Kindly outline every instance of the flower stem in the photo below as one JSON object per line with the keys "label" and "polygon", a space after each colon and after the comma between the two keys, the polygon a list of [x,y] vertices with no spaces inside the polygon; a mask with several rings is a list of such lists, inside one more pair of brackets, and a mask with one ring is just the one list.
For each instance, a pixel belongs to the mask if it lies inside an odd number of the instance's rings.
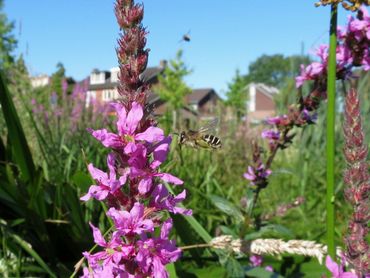
{"label": "flower stem", "polygon": [[181,250],[184,250],[198,248],[207,248],[212,246],[209,244],[194,244],[196,245],[191,245],[180,247]]}
{"label": "flower stem", "polygon": [[327,194],[326,198],[327,216],[327,239],[328,253],[334,261],[335,258],[334,225],[335,214],[334,207],[335,209],[334,196],[334,182],[335,136],[335,101],[336,79],[336,52],[337,38],[336,34],[337,26],[337,5],[332,3],[331,8],[330,31],[329,60],[328,65],[327,93],[328,97],[327,106]]}

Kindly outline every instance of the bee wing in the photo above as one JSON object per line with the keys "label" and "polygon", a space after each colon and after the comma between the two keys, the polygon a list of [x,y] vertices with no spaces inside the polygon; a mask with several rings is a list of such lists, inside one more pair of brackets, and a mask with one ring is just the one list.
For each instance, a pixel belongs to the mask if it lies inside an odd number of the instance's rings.
{"label": "bee wing", "polygon": [[197,132],[200,133],[206,133],[212,131],[214,131],[218,124],[218,118],[216,118],[208,122],[207,123],[206,125],[199,128]]}

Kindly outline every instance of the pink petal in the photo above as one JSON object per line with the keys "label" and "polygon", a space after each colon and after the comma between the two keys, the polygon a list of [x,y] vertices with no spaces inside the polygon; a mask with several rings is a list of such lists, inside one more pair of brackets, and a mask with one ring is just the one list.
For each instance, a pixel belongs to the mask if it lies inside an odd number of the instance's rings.
{"label": "pink petal", "polygon": [[88,170],[90,173],[93,179],[97,181],[106,181],[108,178],[108,174],[99,169],[94,167],[92,163],[91,162],[88,166]]}
{"label": "pink petal", "polygon": [[95,244],[96,243],[100,246],[104,247],[107,246],[106,242],[99,229],[94,226],[90,223],[89,223],[91,228],[93,229],[93,235]]}
{"label": "pink petal", "polygon": [[334,277],[338,277],[339,275],[339,265],[331,259],[332,258],[328,255],[326,258],[326,266],[331,273],[332,273]]}
{"label": "pink petal", "polygon": [[109,153],[107,159],[107,163],[109,170],[110,171],[109,176],[112,180],[113,177],[114,179],[116,175],[115,168],[115,160],[116,158],[114,153]]}
{"label": "pink petal", "polygon": [[163,239],[167,239],[170,232],[172,228],[172,219],[170,218],[167,220],[162,224],[161,233],[160,237]]}
{"label": "pink petal", "polygon": [[180,179],[170,174],[166,173],[158,173],[160,174],[156,174],[154,175],[159,177],[164,181],[172,184],[179,185],[183,184],[183,181]]}
{"label": "pink petal", "polygon": [[130,212],[131,217],[137,219],[141,218],[143,216],[144,212],[144,206],[138,202],[136,202]]}
{"label": "pink petal", "polygon": [[149,178],[145,178],[143,179],[139,182],[138,187],[139,193],[143,195],[149,192],[152,186],[152,179],[150,176]]}
{"label": "pink petal", "polygon": [[255,175],[252,175],[248,173],[245,173],[243,174],[244,178],[248,179],[246,180],[254,181],[256,177]]}
{"label": "pink petal", "polygon": [[163,130],[157,127],[149,127],[149,128],[144,131],[145,132],[140,133],[135,136],[135,140],[142,140],[151,143],[163,140],[164,136],[164,134]]}
{"label": "pink petal", "polygon": [[123,105],[119,103],[113,103],[110,105],[114,106],[115,109],[117,113],[117,119],[118,117],[117,123],[116,123],[119,134],[121,135],[125,134],[126,127],[126,123],[127,113]]}
{"label": "pink petal", "polygon": [[179,194],[174,198],[174,199],[176,203],[183,201],[186,197],[186,190],[184,190]]}
{"label": "pink petal", "polygon": [[142,118],[143,116],[143,110],[140,104],[133,102],[132,105],[132,107],[128,114],[126,122],[126,132],[129,134],[134,134],[138,124]]}
{"label": "pink petal", "polygon": [[[90,185],[89,191],[87,195],[91,196],[90,197],[90,198],[94,198],[98,200],[104,200],[107,196],[109,192],[108,190],[102,188],[102,186],[100,186],[92,185],[91,187]],[[85,198],[85,195],[84,197],[81,198]]]}
{"label": "pink petal", "polygon": [[117,148],[118,148],[122,147],[122,143],[120,137],[117,135],[113,133],[108,132],[106,129],[97,130],[93,130],[89,129],[90,133],[106,147]]}
{"label": "pink petal", "polygon": [[150,166],[153,170],[154,169],[158,168],[160,164],[166,160],[169,149],[169,147],[171,143],[172,138],[169,136],[170,137],[166,137],[154,150],[153,153],[153,157],[154,159]]}

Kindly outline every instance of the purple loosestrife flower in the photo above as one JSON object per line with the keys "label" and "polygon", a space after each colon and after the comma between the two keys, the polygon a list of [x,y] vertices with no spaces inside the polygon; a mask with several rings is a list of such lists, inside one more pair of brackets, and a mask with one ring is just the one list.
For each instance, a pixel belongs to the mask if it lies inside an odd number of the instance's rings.
{"label": "purple loosestrife flower", "polygon": [[[177,185],[183,183],[180,179],[168,173],[160,172],[159,167],[166,160],[171,142],[171,137],[165,137],[163,130],[157,127],[145,105],[149,87],[141,81],[140,76],[146,67],[148,52],[145,48],[146,40],[146,32],[141,23],[143,15],[143,6],[135,4],[133,0],[116,0],[115,11],[119,25],[124,31],[118,42],[119,46],[117,53],[120,68],[118,92],[122,97],[122,102],[112,104],[117,116],[117,134],[110,132],[105,128],[97,130],[89,129],[90,133],[106,147],[113,149],[114,154],[110,154],[108,158],[109,174],[95,168],[90,163],[89,170],[97,184],[90,187],[89,192],[80,199],[86,200],[93,198],[103,201],[110,207],[106,215],[113,220],[114,225],[109,243],[102,238],[101,233],[94,229],[95,243],[106,249],[95,254],[84,253],[92,273],[84,268],[84,277],[169,277],[164,265],[175,261],[180,257],[181,251],[169,237],[169,233],[172,227],[172,219],[162,219],[167,215],[164,211],[188,215],[192,212],[177,205],[186,198],[186,190],[174,197],[158,180]],[[161,229],[160,237],[156,237],[156,232]]]}
{"label": "purple loosestrife flower", "polygon": [[105,147],[109,147],[115,149],[124,149],[125,153],[129,153],[132,146],[137,141],[145,141],[151,143],[162,140],[164,138],[163,131],[156,127],[148,127],[144,132],[136,133],[139,123],[143,117],[143,109],[141,105],[135,102],[134,102],[131,109],[127,114],[127,112],[123,105],[117,103],[113,104],[118,116],[117,125],[118,134],[111,133],[104,129],[94,131],[90,129],[91,134],[97,139],[102,142]]}
{"label": "purple loosestrife flower", "polygon": [[111,263],[116,265],[120,262],[122,258],[130,255],[134,250],[132,246],[124,244],[118,233],[113,233],[110,241],[106,242],[99,229],[90,224],[91,228],[93,229],[93,233],[94,241],[98,246],[104,247],[104,250],[97,253],[91,255],[87,252],[84,252],[84,256],[88,259],[90,266],[93,268],[102,264],[107,265]]}
{"label": "purple loosestrife flower", "polygon": [[280,115],[282,116],[271,117],[266,119],[266,123],[272,125],[281,126],[286,125],[289,120],[287,115]]}
{"label": "purple loosestrife flower", "polygon": [[165,269],[165,265],[169,263],[174,262],[178,259],[181,253],[181,250],[177,248],[174,241],[168,240],[169,233],[172,227],[172,221],[173,220],[169,219],[163,223],[160,235],[160,237],[144,238],[138,241],[139,250],[136,259],[138,264],[143,272],[144,276],[163,278],[169,277],[167,272]]}
{"label": "purple loosestrife flower", "polygon": [[248,166],[248,168],[247,172],[243,175],[246,179],[250,181],[252,185],[260,186],[264,187],[263,186],[266,182],[267,177],[270,175],[271,175],[272,171],[269,169],[265,169],[265,165],[261,163],[257,168],[251,167],[253,166]]}
{"label": "purple loosestrife flower", "polygon": [[326,259],[326,265],[327,269],[331,272],[333,278],[355,278],[359,277],[355,274],[351,272],[346,272],[342,269],[344,269],[344,263],[342,259],[342,261],[340,265],[339,265],[334,261],[332,260],[330,256],[327,256]]}
{"label": "purple loosestrife flower", "polygon": [[112,194],[122,187],[126,182],[128,174],[128,170],[123,171],[123,175],[117,179],[116,171],[114,165],[115,155],[111,153],[108,155],[107,162],[109,169],[109,175],[101,170],[96,168],[91,164],[88,165],[88,169],[90,173],[93,178],[97,183],[97,185],[92,185],[89,189],[87,194],[80,198],[82,201],[86,201],[90,199],[90,198],[94,198],[101,201],[107,198],[108,194]]}
{"label": "purple loosestrife flower", "polygon": [[[365,71],[370,70],[369,46],[370,40],[370,18],[366,8],[362,7],[358,12],[357,18],[349,16],[346,28],[338,27],[338,45],[336,50],[337,70],[337,79],[345,80],[351,77],[351,68],[358,66],[362,66]],[[299,88],[307,81],[312,80],[321,88],[325,88],[327,74],[326,70],[328,61],[328,45],[322,45],[317,49],[316,54],[320,59],[320,62],[313,62],[306,67],[302,65],[300,75],[296,77],[296,87]]]}
{"label": "purple loosestrife flower", "polygon": [[186,191],[184,190],[179,194],[177,196],[173,196],[173,195],[169,193],[165,186],[161,184],[158,184],[151,194],[152,196],[151,203],[150,201],[149,207],[153,207],[157,210],[167,210],[172,213],[177,214],[191,215],[192,211],[188,209],[187,209],[175,206],[186,198]]}
{"label": "purple loosestrife flower", "polygon": [[252,266],[254,267],[258,267],[262,265],[263,260],[262,256],[258,255],[251,255],[249,259]]}
{"label": "purple loosestrife flower", "polygon": [[265,130],[261,133],[261,137],[264,138],[269,139],[273,141],[276,141],[280,139],[280,133],[279,131],[269,130]]}
{"label": "purple loosestrife flower", "polygon": [[107,214],[114,222],[115,226],[117,229],[119,234],[129,236],[140,235],[145,232],[151,232],[154,230],[154,226],[153,221],[149,219],[145,219],[144,209],[144,205],[136,202],[130,212],[125,211],[121,211],[114,208],[113,207],[108,210]]}

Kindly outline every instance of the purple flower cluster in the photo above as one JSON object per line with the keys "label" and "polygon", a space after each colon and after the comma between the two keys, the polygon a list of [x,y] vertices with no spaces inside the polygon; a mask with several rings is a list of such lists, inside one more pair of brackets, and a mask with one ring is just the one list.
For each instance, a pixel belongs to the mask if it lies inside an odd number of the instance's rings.
{"label": "purple flower cluster", "polygon": [[[249,259],[251,264],[251,266],[256,267],[261,267],[263,262],[263,257],[260,255],[251,255]],[[266,266],[265,269],[266,271],[273,272],[273,270],[272,266]]]}
{"label": "purple flower cluster", "polygon": [[[351,75],[351,69],[354,67],[362,67],[366,71],[370,70],[370,56],[369,52],[370,34],[370,18],[366,8],[362,7],[358,12],[357,17],[349,16],[347,26],[344,28],[338,28],[338,43],[336,51],[337,69],[337,79],[348,79]],[[313,62],[307,66],[301,65],[301,74],[296,77],[296,84],[297,88],[301,87],[307,80],[312,80],[322,88],[325,88],[327,76],[328,52],[328,45],[322,45],[317,49],[316,54],[321,60],[317,62]]]}
{"label": "purple flower cluster", "polygon": [[102,251],[92,254],[87,252],[83,253],[88,262],[88,268],[84,269],[83,277],[169,277],[165,267],[169,263],[175,262],[181,255],[181,250],[176,247],[175,241],[168,238],[172,227],[172,218],[166,219],[166,213],[190,215],[191,211],[177,205],[186,198],[186,190],[176,196],[169,193],[164,183],[176,185],[181,185],[183,181],[168,173],[161,172],[159,168],[166,159],[168,154],[172,138],[164,135],[163,130],[157,127],[144,108],[149,87],[141,81],[140,76],[145,69],[149,51],[144,49],[146,41],[146,32],[142,26],[143,9],[141,5],[134,4],[132,0],[117,0],[115,8],[118,22],[124,32],[118,41],[119,45],[117,52],[120,68],[120,76],[119,92],[122,97],[122,102],[111,104],[115,111],[117,118],[116,125],[117,133],[104,129],[94,130],[89,128],[89,132],[107,148],[112,150],[107,159],[108,172],[104,172],[90,164],[88,169],[95,182],[80,200],[86,201],[90,199],[94,199],[105,202],[108,206],[107,216],[112,220],[114,225],[111,233],[105,239],[100,231],[92,225],[94,239],[96,244],[100,246]]}
{"label": "purple flower cluster", "polygon": [[[256,148],[253,155],[253,165],[248,167],[248,171],[243,175],[254,185],[258,184],[260,188],[266,187],[268,182],[267,178],[271,173],[270,166],[278,149],[283,149],[288,147],[295,135],[290,132],[295,127],[302,127],[316,122],[317,118],[317,110],[322,100],[326,98],[327,65],[328,63],[328,46],[322,45],[317,49],[316,54],[319,58],[319,62],[314,62],[307,66],[301,66],[301,74],[296,77],[296,84],[299,89],[306,81],[310,80],[314,81],[314,88],[308,95],[304,97],[300,88],[300,95],[296,104],[289,106],[287,114],[268,118],[266,124],[274,126],[274,128],[262,131],[261,138],[268,139],[269,143],[270,153],[265,164],[260,159],[261,153],[260,147]],[[362,66],[364,70],[369,70],[370,18],[365,7],[363,7],[359,10],[356,18],[349,16],[346,28],[337,30],[339,39],[336,56],[337,62],[337,79],[346,79],[352,76],[352,71],[353,67]]]}
{"label": "purple flower cluster", "polygon": [[[106,147],[114,150],[108,156],[107,161],[109,172],[105,172],[96,168],[91,164],[87,167],[96,184],[91,186],[87,194],[80,199],[86,201],[92,198],[106,202],[110,207],[107,214],[114,222],[114,231],[110,236],[109,242],[105,241],[98,229],[92,226],[95,242],[104,250],[95,254],[83,253],[88,260],[91,271],[91,275],[119,275],[129,275],[126,277],[167,277],[165,265],[177,260],[181,252],[175,245],[174,241],[167,239],[173,223],[170,218],[161,224],[163,210],[188,215],[192,212],[176,205],[187,197],[185,191],[174,197],[160,181],[179,185],[184,182],[168,173],[161,173],[158,168],[166,159],[171,141],[171,137],[165,137],[161,129],[153,126],[143,129],[140,124],[143,117],[143,109],[140,104],[134,102],[128,114],[123,104],[113,103],[117,113],[117,134],[109,132],[105,129],[97,130],[90,130],[91,134]],[[154,229],[161,226],[161,233],[159,237],[154,236]]]}
{"label": "purple flower cluster", "polygon": [[247,172],[243,175],[246,179],[250,181],[252,185],[260,185],[265,184],[267,177],[273,172],[269,169],[266,169],[264,164],[260,163],[257,167],[248,166]]}

